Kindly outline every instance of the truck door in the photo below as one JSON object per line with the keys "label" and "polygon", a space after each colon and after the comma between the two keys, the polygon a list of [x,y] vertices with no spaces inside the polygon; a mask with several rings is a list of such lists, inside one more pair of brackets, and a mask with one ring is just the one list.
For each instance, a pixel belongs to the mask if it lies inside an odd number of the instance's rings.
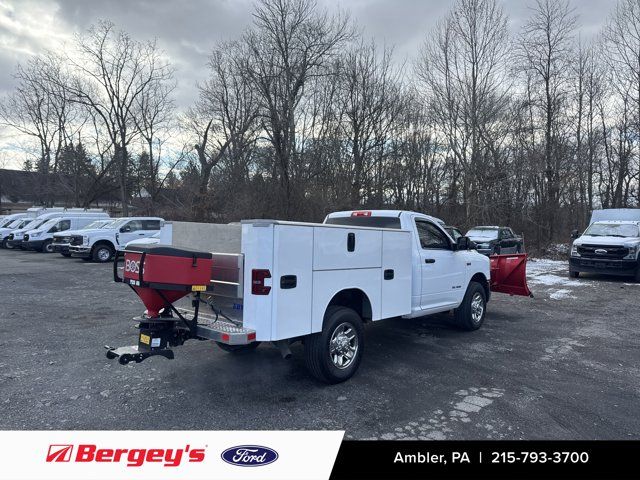
{"label": "truck door", "polygon": [[144,237],[146,232],[143,229],[142,220],[131,220],[121,227],[119,233],[117,237],[118,243],[123,246],[129,242],[135,239]]}
{"label": "truck door", "polygon": [[422,310],[436,309],[459,303],[459,299],[464,294],[463,287],[466,268],[463,258],[455,252],[447,235],[433,223],[425,219],[415,218],[415,224],[419,243],[419,254],[421,266],[421,306]]}

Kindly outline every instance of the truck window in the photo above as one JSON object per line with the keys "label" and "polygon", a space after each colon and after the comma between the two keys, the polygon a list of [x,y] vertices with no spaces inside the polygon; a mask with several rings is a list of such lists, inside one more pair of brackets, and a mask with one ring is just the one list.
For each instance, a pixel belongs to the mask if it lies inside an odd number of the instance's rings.
{"label": "truck window", "polygon": [[146,230],[159,230],[160,228],[160,221],[158,220],[144,220],[142,221],[143,229]]}
{"label": "truck window", "polygon": [[450,247],[448,239],[446,237],[436,226],[429,222],[420,220],[416,220],[415,222],[422,249],[449,249]]}
{"label": "truck window", "polygon": [[325,224],[365,227],[399,229],[401,228],[400,217],[373,216],[367,217],[355,217],[350,216],[346,217],[331,217],[326,219]]}
{"label": "truck window", "polygon": [[69,230],[71,227],[71,220],[62,220],[57,226],[57,231],[62,231]]}
{"label": "truck window", "polygon": [[123,231],[125,232],[129,232],[138,231],[143,229],[141,220],[132,220],[122,227]]}

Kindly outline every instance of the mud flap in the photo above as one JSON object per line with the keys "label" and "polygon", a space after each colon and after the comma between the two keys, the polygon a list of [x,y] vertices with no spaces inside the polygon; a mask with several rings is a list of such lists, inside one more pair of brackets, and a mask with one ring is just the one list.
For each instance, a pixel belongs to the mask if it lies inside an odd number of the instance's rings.
{"label": "mud flap", "polygon": [[513,254],[511,255],[494,255],[490,257],[490,277],[491,275],[490,287],[491,291],[496,292],[505,293],[511,295],[527,296],[534,297],[527,285],[526,272],[526,264],[527,254]]}

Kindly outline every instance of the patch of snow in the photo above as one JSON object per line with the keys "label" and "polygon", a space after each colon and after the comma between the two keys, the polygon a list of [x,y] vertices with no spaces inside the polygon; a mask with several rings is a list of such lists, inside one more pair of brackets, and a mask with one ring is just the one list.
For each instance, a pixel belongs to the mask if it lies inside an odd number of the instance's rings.
{"label": "patch of snow", "polygon": [[558,300],[560,299],[571,298],[576,298],[572,295],[571,294],[571,290],[565,289],[558,289],[550,294],[550,298]]}

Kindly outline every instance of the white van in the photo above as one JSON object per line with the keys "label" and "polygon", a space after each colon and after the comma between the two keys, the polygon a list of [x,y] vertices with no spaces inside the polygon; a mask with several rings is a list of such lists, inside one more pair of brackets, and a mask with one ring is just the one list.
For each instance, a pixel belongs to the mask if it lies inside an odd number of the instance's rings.
{"label": "white van", "polygon": [[34,219],[26,214],[13,214],[4,219],[0,223],[0,247],[6,248],[7,244],[8,237],[12,231],[20,228],[29,223]]}
{"label": "white van", "polygon": [[45,253],[49,253],[53,252],[52,242],[54,233],[70,230],[77,230],[97,220],[110,218],[107,213],[91,212],[82,211],[76,212],[64,211],[66,212],[55,214],[45,214],[48,215],[58,215],[41,224],[38,228],[25,232],[21,244],[22,248],[32,250],[40,251]]}
{"label": "white van", "polygon": [[24,234],[29,231],[37,228],[51,218],[44,215],[43,217],[29,218],[24,219],[29,221],[20,228],[16,229],[12,231],[7,235],[4,243],[4,247],[9,249],[18,248],[22,248],[21,244],[22,244]]}

